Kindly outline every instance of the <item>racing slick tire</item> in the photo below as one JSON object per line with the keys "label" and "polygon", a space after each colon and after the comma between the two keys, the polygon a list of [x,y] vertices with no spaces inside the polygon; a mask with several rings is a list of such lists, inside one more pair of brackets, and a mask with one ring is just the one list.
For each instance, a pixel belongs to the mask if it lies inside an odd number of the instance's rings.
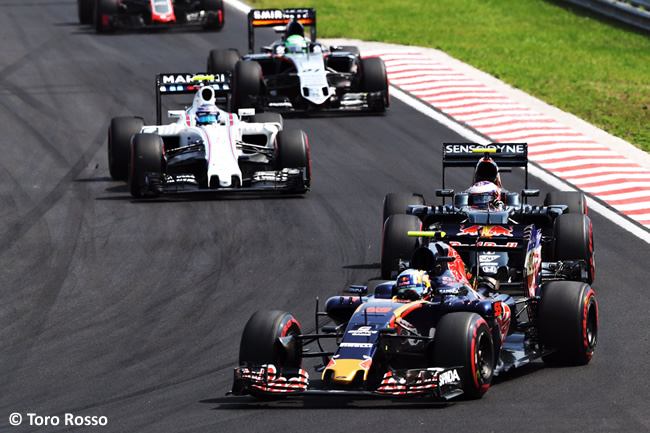
{"label": "racing slick tire", "polygon": [[111,177],[115,180],[127,180],[131,140],[134,135],[140,132],[144,124],[144,120],[139,117],[117,117],[112,119],[108,132],[108,154],[109,170]]}
{"label": "racing slick tire", "polygon": [[201,0],[201,9],[209,16],[203,27],[204,30],[220,30],[223,28],[225,21],[225,13],[224,4],[223,0]]}
{"label": "racing slick tire", "polygon": [[553,191],[546,194],[544,202],[544,206],[555,205],[567,205],[568,209],[563,213],[576,213],[586,215],[588,214],[587,203],[584,193],[573,191]]}
{"label": "racing slick tire", "polygon": [[277,158],[276,170],[280,170],[286,168],[305,168],[305,187],[309,188],[311,183],[311,167],[310,154],[307,135],[301,130],[280,130],[276,136]]}
{"label": "racing slick tire", "polygon": [[361,69],[360,90],[363,92],[381,92],[384,96],[382,102],[370,107],[372,111],[379,112],[384,112],[389,106],[390,102],[388,88],[388,82],[386,70],[384,62],[381,58],[377,57],[361,58]]}
{"label": "racing slick tire", "polygon": [[554,349],[555,351],[542,357],[545,363],[551,365],[586,365],[592,359],[597,343],[599,317],[597,300],[594,292],[590,285],[582,282],[572,281],[550,281],[543,286],[538,308],[540,341],[546,349]]}
{"label": "racing slick tire", "polygon": [[252,123],[280,123],[280,129],[282,129],[284,125],[283,124],[283,116],[279,113],[267,112],[262,113],[258,113],[251,116],[250,121]]}
{"label": "racing slick tire", "polygon": [[94,20],[94,12],[95,0],[77,0],[77,4],[79,23],[85,25],[89,25],[93,24]]}
{"label": "racing slick tire", "polygon": [[594,245],[592,224],[589,217],[585,215],[577,213],[570,213],[568,214],[563,214],[557,217],[554,224],[554,235],[555,239],[554,256],[554,261],[571,260],[584,260],[587,265],[587,277],[586,282],[591,285],[594,281],[595,273]]}
{"label": "racing slick tire", "polygon": [[384,224],[383,228],[381,258],[381,279],[392,279],[392,271],[396,269],[396,262],[400,259],[409,261],[418,244],[418,238],[408,236],[408,231],[421,230],[421,223],[419,218],[413,215],[401,214],[397,214],[389,216]]}
{"label": "racing slick tire", "polygon": [[453,367],[460,366],[464,367],[458,373],[461,380],[464,395],[471,399],[481,398],[489,388],[494,374],[495,360],[495,350],[491,333],[487,323],[479,314],[468,312],[456,312],[446,314],[440,319],[436,328],[435,339],[433,345],[433,367]]}
{"label": "racing slick tire", "polygon": [[131,195],[136,198],[155,197],[159,196],[161,192],[160,184],[156,185],[156,180],[161,183],[164,170],[163,143],[162,138],[156,134],[137,133],[132,139],[131,156],[128,183]]}
{"label": "racing slick tire", "polygon": [[262,82],[262,70],[260,64],[254,61],[244,61],[240,60],[235,65],[233,69],[233,112],[237,112],[239,108],[254,108],[256,99],[262,92],[263,83]]}
{"label": "racing slick tire", "polygon": [[425,201],[422,195],[414,193],[390,193],[385,196],[383,204],[383,216],[382,223],[384,223],[389,216],[396,214],[405,214],[408,206],[413,205],[424,205]]}
{"label": "racing slick tire", "polygon": [[234,49],[214,49],[210,51],[207,61],[207,72],[213,74],[232,73],[234,69],[235,64],[239,61],[240,57],[238,50]]}
{"label": "racing slick tire", "polygon": [[119,1],[117,0],[96,0],[95,6],[94,23],[96,32],[99,33],[109,32],[115,29],[114,28],[109,18],[109,17],[114,16],[118,13]]}
{"label": "racing slick tire", "polygon": [[301,334],[301,329],[299,323],[290,313],[274,310],[270,311],[260,310],[253,314],[246,324],[241,338],[239,354],[239,365],[254,365],[273,364],[279,369],[284,367],[295,368],[300,368],[302,363],[302,346],[299,340],[285,337],[297,336]]}

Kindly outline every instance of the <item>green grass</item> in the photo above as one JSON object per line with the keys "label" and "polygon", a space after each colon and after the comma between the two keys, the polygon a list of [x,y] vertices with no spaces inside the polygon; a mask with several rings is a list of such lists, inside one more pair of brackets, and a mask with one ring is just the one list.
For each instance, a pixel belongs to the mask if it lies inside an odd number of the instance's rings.
{"label": "green grass", "polygon": [[315,7],[318,13],[318,38],[348,38],[436,48],[586,121],[645,150],[650,152],[650,35],[646,34],[560,1],[546,0],[321,0],[317,1],[269,0],[251,0],[252,7]]}

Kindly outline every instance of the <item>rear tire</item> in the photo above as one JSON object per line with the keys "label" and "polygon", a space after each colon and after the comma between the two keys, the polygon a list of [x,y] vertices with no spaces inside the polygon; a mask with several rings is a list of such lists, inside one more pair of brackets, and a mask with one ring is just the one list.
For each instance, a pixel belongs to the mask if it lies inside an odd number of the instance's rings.
{"label": "rear tire", "polygon": [[203,29],[208,31],[221,30],[225,23],[225,13],[224,4],[223,0],[201,0],[201,10],[205,11],[209,15],[207,22],[203,25]]}
{"label": "rear tire", "polygon": [[543,285],[538,314],[540,339],[545,348],[557,350],[543,357],[544,362],[551,365],[585,365],[590,362],[597,344],[598,328],[598,306],[594,291],[588,284],[572,281],[553,281]]}
{"label": "rear tire", "polygon": [[156,134],[149,134],[137,133],[132,140],[131,157],[128,184],[132,196],[137,198],[152,197],[156,197],[160,195],[160,190],[157,190],[151,181],[152,175],[161,179],[164,171],[163,142],[161,137]]}
{"label": "rear tire", "polygon": [[302,347],[299,341],[292,339],[282,344],[280,338],[301,335],[301,329],[299,323],[291,314],[280,311],[268,311],[262,310],[253,314],[245,326],[240,343],[239,358],[239,365],[254,365],[273,364],[279,369],[286,367],[293,368],[300,368],[302,363]]}
{"label": "rear tire", "polygon": [[238,50],[234,49],[214,49],[210,51],[207,61],[207,72],[213,74],[219,74],[232,73],[234,69],[235,64],[239,61],[240,57]]}
{"label": "rear tire", "polygon": [[384,62],[381,58],[377,57],[361,58],[361,71],[360,90],[363,92],[383,92],[384,96],[382,103],[374,107],[371,107],[371,110],[377,112],[384,112],[388,108],[390,103],[388,89],[388,82],[386,70]]}
{"label": "rear tire", "polygon": [[455,312],[444,315],[439,321],[436,330],[434,344],[433,367],[450,367],[463,366],[463,370],[459,372],[464,393],[468,398],[473,399],[481,398],[489,388],[494,374],[495,358],[495,351],[491,333],[486,321],[479,314],[467,312]]}
{"label": "rear tire", "polygon": [[112,119],[108,132],[108,154],[109,170],[111,177],[115,180],[126,180],[128,175],[128,170],[131,148],[131,139],[135,134],[139,133],[144,125],[144,120],[139,117],[117,117]]}
{"label": "rear tire", "polygon": [[592,225],[590,219],[585,215],[573,213],[559,215],[555,220],[554,227],[555,244],[554,253],[554,261],[571,260],[585,260],[588,268],[587,283],[592,284],[595,277],[595,269],[594,246]]}
{"label": "rear tire", "polygon": [[573,191],[553,191],[546,194],[544,202],[544,206],[555,205],[567,205],[568,209],[564,213],[574,213],[586,215],[588,214],[587,203],[584,193]]}
{"label": "rear tire", "polygon": [[413,193],[390,193],[385,196],[383,204],[383,218],[382,222],[385,222],[388,217],[395,214],[406,214],[406,208],[411,205],[425,205],[425,200],[421,195]]}
{"label": "rear tire", "polygon": [[233,96],[234,112],[241,108],[254,108],[256,100],[262,94],[262,71],[261,67],[257,62],[251,61],[240,61],[235,64],[233,71]]}
{"label": "rear tire", "polygon": [[77,0],[78,17],[80,24],[85,25],[92,25],[94,20],[94,14],[95,0]]}
{"label": "rear tire", "polygon": [[307,135],[301,130],[282,130],[276,135],[277,155],[276,171],[286,168],[305,168],[305,186],[309,189],[311,182],[311,167],[310,154]]}
{"label": "rear tire", "polygon": [[118,0],[96,0],[95,6],[94,23],[96,32],[99,33],[109,32],[114,30],[110,21],[105,23],[104,18],[114,16],[118,13]]}
{"label": "rear tire", "polygon": [[384,224],[382,239],[381,264],[381,278],[387,280],[392,279],[392,272],[396,267],[397,260],[410,260],[411,256],[418,245],[418,239],[407,235],[408,231],[419,230],[421,227],[421,222],[416,216],[404,214],[396,214],[387,218]]}

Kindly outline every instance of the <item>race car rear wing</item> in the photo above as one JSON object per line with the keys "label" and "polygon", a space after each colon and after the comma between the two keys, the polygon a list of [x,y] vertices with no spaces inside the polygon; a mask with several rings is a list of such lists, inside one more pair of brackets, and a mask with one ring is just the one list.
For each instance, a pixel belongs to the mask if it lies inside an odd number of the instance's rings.
{"label": "race car rear wing", "polygon": [[525,188],[528,188],[528,147],[527,143],[491,143],[487,144],[471,143],[443,143],[442,150],[442,164],[443,172],[442,187],[445,188],[445,171],[447,167],[475,167],[479,160],[487,154],[499,167],[523,167],[525,171]]}
{"label": "race car rear wing", "polygon": [[295,19],[303,25],[310,27],[310,35],[311,41],[316,41],[316,11],[312,8],[293,8],[289,9],[253,9],[248,14],[248,29],[249,53],[254,53],[254,30],[258,27],[270,27],[285,26],[290,23],[292,19]]}
{"label": "race car rear wing", "polygon": [[156,75],[156,125],[162,124],[162,96],[167,95],[190,94],[194,94],[203,87],[208,86],[212,87],[217,98],[217,103],[224,106],[229,110],[231,94],[231,79],[230,74],[187,73],[162,73]]}

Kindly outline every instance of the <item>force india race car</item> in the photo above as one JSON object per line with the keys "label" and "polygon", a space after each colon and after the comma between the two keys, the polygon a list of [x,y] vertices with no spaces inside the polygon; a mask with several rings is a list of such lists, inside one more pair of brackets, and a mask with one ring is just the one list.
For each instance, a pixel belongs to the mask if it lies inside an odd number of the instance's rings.
{"label": "force india race car", "polygon": [[[480,270],[486,275],[498,281],[502,287],[512,284],[517,285],[537,276],[536,266],[541,267],[545,276],[553,276],[593,283],[595,270],[593,234],[584,193],[557,191],[546,194],[543,207],[525,204],[528,197],[539,196],[539,190],[528,189],[527,168],[527,145],[523,143],[496,143],[485,146],[473,143],[444,143],[443,148],[443,189],[437,190],[436,195],[442,197],[443,205],[427,206],[423,197],[418,194],[390,193],[384,199],[381,269],[382,278],[388,279],[398,271],[400,260],[407,260],[416,248],[423,243],[422,237],[408,237],[408,231],[444,232],[449,243],[457,249],[474,275]],[[473,202],[472,189],[457,193],[450,189],[444,189],[446,169],[450,167],[467,167],[476,166],[474,177],[475,185],[488,183],[497,187],[500,201],[497,207],[482,207]],[[525,169],[525,187],[520,194],[506,190],[501,184],[499,172],[508,170],[501,167],[521,167]],[[475,255],[471,241],[479,235],[482,245],[492,248]],[[445,204],[445,198],[451,198],[452,203]],[[536,287],[532,284],[530,297]],[[536,262],[538,256],[544,261]]]}
{"label": "force india race car", "polygon": [[[353,46],[326,46],[316,42],[316,11],[312,9],[266,9],[249,11],[248,18],[249,54],[241,57],[236,49],[215,49],[210,52],[207,63],[207,71],[213,73],[233,73],[233,103],[235,108],[253,107],[260,111],[301,112],[335,110],[384,112],[390,105],[387,75],[383,60],[377,57],[361,58],[358,48]],[[273,26],[281,30],[286,36],[263,49],[261,53],[254,54],[254,33],[256,28]],[[304,38],[304,26],[310,27],[310,40]]]}
{"label": "force india race car", "polygon": [[[332,297],[327,300],[324,313],[317,310],[315,333],[305,333],[293,315],[279,311],[258,311],[248,321],[242,334],[238,366],[234,371],[234,380],[230,394],[265,398],[292,395],[366,395],[396,397],[428,396],[448,400],[462,394],[469,398],[481,398],[488,389],[494,376],[539,358],[552,365],[586,365],[593,356],[597,341],[598,325],[598,306],[594,291],[587,283],[567,280],[560,275],[545,279],[539,269],[539,256],[534,256],[530,278],[502,292],[480,273],[470,282],[460,255],[454,248],[442,241],[444,233],[430,232],[424,235],[427,242],[417,249],[396,281],[380,281],[373,286],[351,286],[349,295]],[[485,247],[485,237],[476,235],[466,242],[476,253],[493,251],[493,247]],[[415,274],[422,291],[403,292],[403,282],[408,283],[409,274]],[[303,360],[316,359],[315,377],[309,374]],[[321,327],[318,319],[324,315],[335,324]],[[537,239],[531,238],[526,248],[536,248]]]}
{"label": "force india race car", "polygon": [[168,25],[196,24],[200,25],[206,30],[219,30],[223,27],[225,18],[224,0],[77,0],[78,16],[81,24],[93,25],[98,33],[112,31],[118,28],[135,28],[149,26],[154,26],[158,27]]}
{"label": "force india race car", "polygon": [[[239,115],[250,115],[249,121],[244,121],[237,115],[218,109],[216,105],[229,99],[229,81],[227,76],[203,74],[160,74],[156,77],[157,107],[157,125],[145,125],[142,117],[117,117],[112,119],[108,132],[108,158],[111,177],[117,180],[127,180],[131,194],[135,197],[153,197],[163,194],[190,192],[273,192],[304,193],[309,189],[311,178],[310,157],[307,136],[302,130],[283,130],[283,118],[277,113],[254,114],[254,110]],[[195,93],[192,105],[185,110],[169,110],[169,117],[177,119],[173,124],[161,125],[161,96]],[[207,107],[215,112],[210,115],[212,123],[203,124],[197,121],[197,115]]]}

